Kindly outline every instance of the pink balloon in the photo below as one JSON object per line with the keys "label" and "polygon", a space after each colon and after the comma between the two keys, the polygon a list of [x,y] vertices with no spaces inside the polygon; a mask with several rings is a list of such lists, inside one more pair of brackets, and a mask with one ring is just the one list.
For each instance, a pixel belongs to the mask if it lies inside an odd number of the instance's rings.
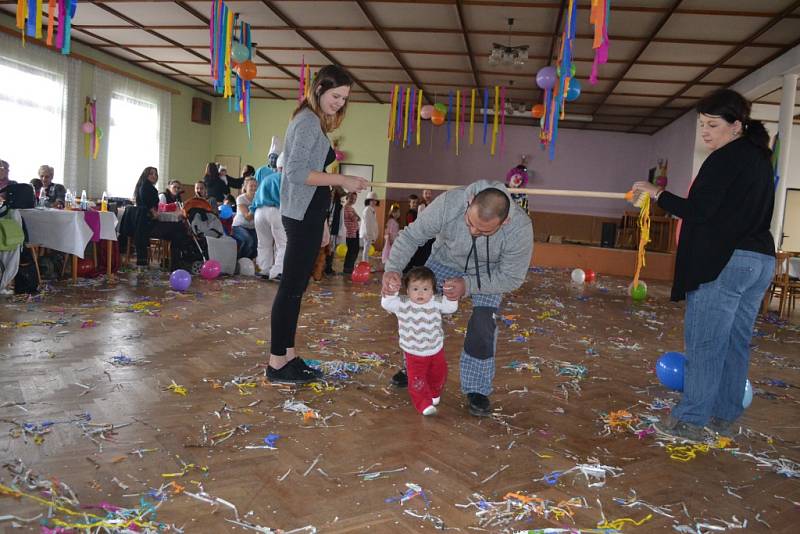
{"label": "pink balloon", "polygon": [[335,157],[336,161],[340,161],[340,162],[344,160],[346,155],[343,151],[337,150],[335,150]]}
{"label": "pink balloon", "polygon": [[426,119],[426,120],[430,119],[434,110],[434,106],[432,105],[425,105],[420,108],[420,112],[421,118]]}
{"label": "pink balloon", "polygon": [[221,273],[221,265],[218,260],[210,259],[203,264],[200,271],[200,275],[207,280],[212,280],[217,278]]}
{"label": "pink balloon", "polygon": [[82,124],[81,127],[82,132],[86,134],[91,134],[95,131],[95,127],[93,123],[87,121]]}
{"label": "pink balloon", "polygon": [[661,176],[657,177],[655,182],[658,187],[665,187],[667,186],[668,178],[665,176]]}

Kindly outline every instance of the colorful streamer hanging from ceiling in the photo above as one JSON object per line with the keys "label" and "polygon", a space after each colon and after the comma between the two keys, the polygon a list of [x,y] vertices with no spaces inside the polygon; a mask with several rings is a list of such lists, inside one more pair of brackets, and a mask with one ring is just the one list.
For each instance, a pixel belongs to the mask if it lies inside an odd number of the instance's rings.
{"label": "colorful streamer hanging from ceiling", "polygon": [[251,25],[239,20],[239,14],[234,12],[221,0],[213,0],[209,20],[209,47],[211,58],[210,67],[214,90],[228,100],[228,111],[237,113],[239,122],[247,126],[248,139],[252,139],[251,122],[251,84],[257,73],[256,64],[252,61],[253,49]]}
{"label": "colorful streamer hanging from ceiling", "polygon": [[598,71],[599,65],[607,63],[609,47],[608,26],[610,15],[610,4],[611,0],[592,0],[590,16],[590,22],[594,27],[593,47],[595,54],[589,80],[592,85],[596,84],[598,79]]}
{"label": "colorful streamer hanging from ceiling", "polygon": [[[462,154],[465,140],[470,145],[474,145],[475,131],[476,102],[480,106],[479,89],[448,91],[446,102],[422,105],[423,91],[415,87],[402,87],[395,84],[392,93],[387,131],[388,142],[406,147],[414,145],[420,146],[422,142],[421,127],[421,120],[430,120],[434,128],[445,124],[446,147],[454,147],[456,155]],[[504,140],[506,87],[494,86],[494,107],[490,108],[490,88],[483,88],[483,107],[477,110],[483,114],[483,145],[490,144],[490,153],[493,157],[499,148],[501,155],[504,149]],[[304,76],[301,71],[300,84],[301,94]],[[487,122],[489,114],[493,115],[492,125]],[[467,118],[470,124],[467,128]]]}
{"label": "colorful streamer hanging from ceiling", "polygon": [[102,132],[97,123],[96,99],[87,97],[84,108],[84,121],[81,127],[84,137],[84,151],[86,157],[96,160],[99,154],[100,140],[102,137]]}
{"label": "colorful streamer hanging from ceiling", "polygon": [[[77,0],[47,0],[47,24],[46,45],[50,47],[54,46],[60,50],[62,54],[67,55],[71,52],[71,32],[72,20],[75,16],[78,4]],[[45,0],[18,0],[16,12],[16,27],[20,30],[23,47],[27,38],[43,39],[43,14]],[[58,22],[56,30],[56,19]]]}

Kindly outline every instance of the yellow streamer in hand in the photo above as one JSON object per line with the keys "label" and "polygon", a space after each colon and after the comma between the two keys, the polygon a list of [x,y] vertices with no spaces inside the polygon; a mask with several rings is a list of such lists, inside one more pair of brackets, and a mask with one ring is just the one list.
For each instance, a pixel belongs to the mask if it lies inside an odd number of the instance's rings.
{"label": "yellow streamer in hand", "polygon": [[638,221],[638,225],[640,229],[640,236],[637,255],[637,259],[632,288],[638,287],[641,268],[646,265],[645,256],[645,247],[650,241],[650,196],[645,194],[642,199]]}

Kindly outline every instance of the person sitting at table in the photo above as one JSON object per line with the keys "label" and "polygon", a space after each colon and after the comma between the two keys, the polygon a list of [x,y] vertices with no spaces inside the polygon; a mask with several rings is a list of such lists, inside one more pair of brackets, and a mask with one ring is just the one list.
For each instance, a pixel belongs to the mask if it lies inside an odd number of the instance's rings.
{"label": "person sitting at table", "polygon": [[5,201],[6,193],[5,195],[4,189],[9,185],[17,182],[8,179],[9,174],[10,166],[8,162],[4,160],[0,159],[0,201]]}
{"label": "person sitting at table", "polygon": [[30,180],[30,184],[33,188],[34,190],[34,194],[37,200],[38,201],[43,184],[42,180],[38,178],[34,178]]}
{"label": "person sitting at table", "polygon": [[254,259],[257,255],[257,235],[255,227],[254,213],[250,211],[250,207],[254,199],[257,187],[256,179],[250,178],[244,182],[244,193],[239,196],[236,200],[236,210],[232,225],[232,233],[239,246],[238,253],[238,258],[247,258]]}
{"label": "person sitting at table", "polygon": [[48,165],[43,165],[39,167],[38,174],[42,182],[42,193],[44,193],[47,207],[54,207],[63,208],[66,194],[66,188],[61,184],[53,183],[54,171],[53,167]]}
{"label": "person sitting at table", "polygon": [[181,182],[178,180],[171,180],[168,185],[164,192],[165,197],[167,203],[171,203],[182,202],[182,196],[183,190]]}
{"label": "person sitting at table", "polygon": [[171,264],[175,267],[180,256],[179,250],[185,250],[188,245],[189,239],[182,224],[175,222],[163,222],[158,220],[158,210],[159,196],[155,185],[158,180],[158,170],[154,167],[145,167],[136,184],[134,194],[136,209],[134,225],[134,237],[136,250],[137,264],[140,270],[148,265],[148,257],[149,239],[154,238],[171,241]]}

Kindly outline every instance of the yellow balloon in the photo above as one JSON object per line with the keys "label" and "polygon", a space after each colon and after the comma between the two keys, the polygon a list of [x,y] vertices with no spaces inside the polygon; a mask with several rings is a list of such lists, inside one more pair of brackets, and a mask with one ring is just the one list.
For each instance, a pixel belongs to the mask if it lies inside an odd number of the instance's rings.
{"label": "yellow balloon", "polygon": [[372,245],[370,245],[370,247],[368,255],[370,256],[374,256],[376,252],[375,247]]}
{"label": "yellow balloon", "polygon": [[341,258],[345,257],[347,250],[347,245],[343,243],[337,245],[336,250],[336,255]]}

